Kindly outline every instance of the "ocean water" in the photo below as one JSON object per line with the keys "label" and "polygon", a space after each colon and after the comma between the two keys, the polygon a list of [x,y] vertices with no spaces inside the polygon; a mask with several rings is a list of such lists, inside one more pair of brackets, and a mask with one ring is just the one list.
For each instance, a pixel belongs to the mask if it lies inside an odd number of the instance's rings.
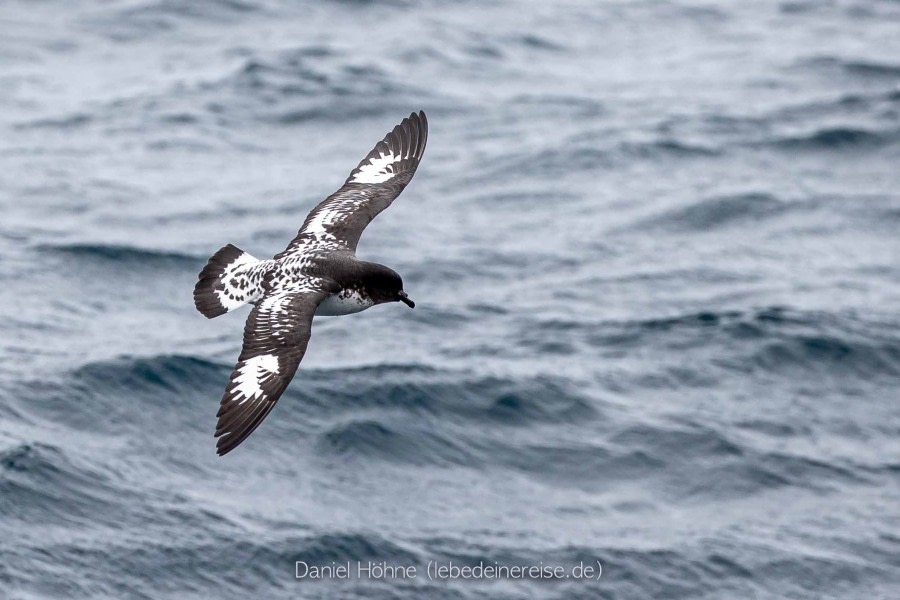
{"label": "ocean water", "polygon": [[[0,598],[304,598],[563,599],[900,598],[900,3],[884,0],[474,2],[214,0],[5,1],[0,12]],[[262,258],[282,251],[314,204],[338,187],[356,164],[400,118],[422,108],[430,119],[429,149],[412,185],[365,231],[358,254],[398,270],[417,308],[387,304],[353,316],[316,320],[309,351],[291,387],[262,426],[236,452],[217,458],[212,435],[218,403],[239,348],[246,309],[208,322],[192,308],[192,284],[209,255],[228,241]],[[428,578],[428,565],[561,566],[569,578]],[[416,577],[297,578],[297,561],[314,566],[376,564],[416,569]],[[574,567],[600,563],[600,579],[573,577]]]}

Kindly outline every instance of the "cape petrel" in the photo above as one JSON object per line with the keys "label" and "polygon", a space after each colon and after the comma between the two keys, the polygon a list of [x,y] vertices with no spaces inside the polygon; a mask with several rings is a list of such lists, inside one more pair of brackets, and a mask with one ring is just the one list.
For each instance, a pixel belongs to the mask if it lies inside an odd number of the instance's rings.
{"label": "cape petrel", "polygon": [[243,442],[270,412],[293,377],[308,346],[313,315],[343,315],[359,312],[378,304],[401,301],[412,308],[416,305],[405,293],[400,275],[386,266],[357,259],[354,253],[364,228],[394,201],[412,178],[423,155],[427,138],[427,119],[422,111],[405,118],[357,165],[341,188],[312,209],[289,247],[270,260],[260,260],[230,244],[215,252],[201,272],[193,293],[196,307],[207,319],[222,315],[246,303],[255,305],[247,319],[243,337],[243,347],[228,384],[217,415],[217,454],[224,455]]}

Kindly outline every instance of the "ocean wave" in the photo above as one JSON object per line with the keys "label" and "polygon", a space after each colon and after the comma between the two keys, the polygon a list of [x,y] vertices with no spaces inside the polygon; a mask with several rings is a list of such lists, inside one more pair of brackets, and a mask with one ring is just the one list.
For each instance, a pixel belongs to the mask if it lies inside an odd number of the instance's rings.
{"label": "ocean wave", "polygon": [[304,377],[303,396],[325,414],[357,413],[361,411],[401,411],[411,414],[435,416],[457,422],[486,421],[500,425],[528,426],[537,424],[573,422],[594,417],[595,410],[590,399],[577,392],[569,382],[546,377],[506,378],[481,376],[475,373],[433,369],[414,365],[401,366],[386,365],[374,367],[307,372]]}
{"label": "ocean wave", "polygon": [[512,469],[549,484],[590,490],[627,480],[644,480],[663,470],[666,465],[666,460],[649,449],[625,449],[615,448],[606,443],[582,444],[564,440],[553,444],[491,444],[485,452],[485,464]]}
{"label": "ocean wave", "polygon": [[659,139],[637,143],[623,144],[624,151],[638,158],[643,156],[676,157],[731,155],[742,148],[804,150],[879,147],[896,143],[900,137],[895,120],[898,91],[875,88],[854,89],[850,90],[838,88],[824,93],[815,93],[752,115],[748,114],[715,112],[693,116],[665,118],[654,130]]}
{"label": "ocean wave", "polygon": [[[822,493],[827,493],[842,489],[845,485],[873,482],[871,477],[863,476],[857,464],[840,465],[837,460],[831,462],[795,453],[764,451],[748,445],[728,444],[730,454],[717,458],[713,455],[705,456],[697,452],[700,447],[686,446],[676,450],[678,456],[666,453],[663,448],[659,448],[660,456],[666,456],[666,473],[662,477],[664,489],[684,503],[705,502],[719,502],[727,498],[739,498],[754,494],[767,494],[786,487],[803,488]],[[690,472],[703,473],[702,483],[689,477]],[[654,432],[664,438],[665,430]]]}
{"label": "ocean wave", "polygon": [[23,442],[0,451],[0,510],[7,519],[36,524],[52,523],[69,526],[72,522],[91,523],[99,512],[113,518],[122,512],[117,505],[121,497],[119,487],[102,471],[76,462],[58,447],[49,444]]}
{"label": "ocean wave", "polygon": [[900,64],[881,61],[855,59],[824,55],[805,59],[799,62],[799,68],[812,68],[831,71],[839,71],[849,75],[864,78],[895,80],[900,74]]}
{"label": "ocean wave", "polygon": [[844,92],[834,96],[792,104],[771,113],[767,118],[767,122],[773,123],[788,122],[802,123],[821,118],[840,119],[852,115],[857,118],[870,119],[883,119],[888,127],[894,105],[900,100],[900,92],[876,90],[858,91]]}
{"label": "ocean wave", "polygon": [[333,427],[321,436],[318,446],[320,452],[368,460],[377,459],[407,464],[440,466],[449,465],[459,465],[474,466],[478,462],[473,454],[460,443],[436,432],[408,426],[401,430],[396,430],[378,421],[370,419],[363,421],[354,421]]}
{"label": "ocean wave", "polygon": [[522,110],[528,113],[538,107],[542,112],[551,111],[551,114],[566,116],[570,118],[574,115],[583,118],[597,118],[607,113],[604,104],[593,97],[570,95],[562,95],[550,93],[529,93],[517,95],[509,100],[509,108],[513,111]]}
{"label": "ocean wave", "polygon": [[[398,79],[376,64],[356,61],[318,46],[296,48],[273,54],[254,54],[244,59],[243,64],[226,77],[213,84],[203,86],[204,93],[213,93],[216,97],[216,111],[218,118],[226,117],[235,110],[250,111],[258,120],[278,124],[295,124],[303,122],[401,114],[410,112],[410,98],[417,98],[416,105],[420,104],[431,95],[417,88],[410,81]],[[377,104],[371,101],[371,97],[379,97]]]}
{"label": "ocean wave", "polygon": [[[177,432],[185,427],[207,429],[205,418],[216,413],[217,403],[232,368],[189,356],[164,355],[147,358],[125,357],[108,361],[89,363],[61,376],[23,383],[35,396],[35,400],[24,407],[30,413],[77,430],[116,436],[131,434],[144,428],[151,413],[155,427],[165,427]],[[209,403],[196,401],[208,397]],[[73,404],[78,406],[78,410],[72,410]]]}
{"label": "ocean wave", "polygon": [[824,150],[853,148],[858,149],[873,148],[895,143],[900,139],[896,132],[877,132],[865,128],[845,126],[846,127],[827,127],[817,129],[809,133],[789,136],[783,136],[772,142],[765,143],[779,148],[791,150],[803,149],[814,150],[819,149]]}
{"label": "ocean wave", "polygon": [[825,334],[811,335],[797,334],[766,343],[763,348],[750,355],[750,365],[768,372],[786,374],[799,370],[809,370],[834,375],[840,373],[868,377],[884,377],[895,378],[900,376],[900,343],[896,340],[874,340],[856,339]]}
{"label": "ocean wave", "polygon": [[837,376],[855,375],[866,377],[882,376],[892,378],[900,376],[900,340],[884,328],[892,326],[877,317],[866,318],[853,314],[804,311],[778,306],[751,310],[731,310],[707,311],[670,317],[621,322],[607,322],[574,328],[569,335],[597,347],[618,351],[634,347],[685,350],[706,348],[717,349],[711,366],[748,373],[786,374],[798,369]]}
{"label": "ocean wave", "polygon": [[169,0],[141,0],[136,3],[130,3],[124,8],[103,11],[99,16],[93,15],[85,20],[87,26],[102,35],[117,42],[131,42],[155,35],[169,32],[185,27],[189,27],[191,22],[229,23],[263,9],[264,3],[239,0],[198,0],[194,2],[186,3]]}
{"label": "ocean wave", "polygon": [[[871,477],[863,476],[859,465],[825,460],[796,453],[759,449],[738,437],[724,433],[726,428],[682,420],[683,422],[642,423],[618,428],[605,442],[611,450],[594,449],[591,453],[577,452],[571,458],[565,455],[566,446],[557,450],[557,460],[564,464],[570,460],[577,470],[564,478],[570,483],[588,481],[588,473],[576,471],[583,468],[594,473],[605,481],[620,479],[639,478],[665,489],[672,498],[684,502],[717,502],[723,499],[766,493],[776,489],[791,486],[826,492],[840,488],[845,484],[856,484],[871,481]],[[531,467],[536,470],[539,462],[535,461]]]}
{"label": "ocean wave", "polygon": [[719,148],[690,142],[670,136],[638,141],[620,140],[621,132],[609,132],[603,135],[595,134],[596,140],[586,140],[583,133],[576,137],[542,145],[529,150],[513,149],[507,151],[501,159],[492,162],[492,166],[473,175],[471,181],[485,182],[526,177],[537,180],[552,178],[569,177],[578,172],[594,172],[598,169],[614,168],[623,164],[631,164],[636,159],[686,159],[715,157],[723,153]]}
{"label": "ocean wave", "polygon": [[734,225],[742,225],[748,222],[764,220],[778,215],[789,209],[790,205],[770,194],[759,192],[750,192],[741,194],[720,196],[705,199],[686,207],[672,210],[640,221],[633,226],[637,229],[660,228],[693,232],[714,230]]}
{"label": "ocean wave", "polygon": [[230,366],[222,365],[192,356],[180,355],[162,355],[150,357],[123,357],[117,360],[86,364],[71,373],[72,381],[92,390],[104,391],[129,390],[136,392],[144,392],[162,389],[168,391],[184,391],[186,387],[191,388],[202,387],[211,382],[215,381],[224,373],[230,373]]}
{"label": "ocean wave", "polygon": [[46,129],[52,129],[67,130],[85,126],[93,122],[94,118],[91,114],[87,113],[79,112],[60,117],[54,117],[42,118],[24,122],[18,123],[14,126],[17,130]]}
{"label": "ocean wave", "polygon": [[671,137],[667,137],[643,142],[624,142],[619,145],[617,152],[627,158],[637,158],[648,159],[669,157],[674,158],[713,157],[723,154],[721,150],[713,146],[691,143]]}
{"label": "ocean wave", "polygon": [[836,477],[852,481],[860,481],[849,470],[801,456],[762,452],[733,439],[714,427],[692,424],[662,423],[616,424],[614,429],[591,444],[560,440],[553,444],[495,444],[485,455],[485,465],[502,465],[551,484],[591,490],[618,482],[638,480],[644,484],[665,490],[669,497],[680,502],[716,502],[726,498],[762,493],[784,486],[824,488],[834,484]]}
{"label": "ocean wave", "polygon": [[107,267],[114,264],[123,267],[174,267],[183,268],[202,264],[202,259],[182,253],[162,250],[140,248],[126,245],[85,243],[74,243],[70,244],[44,244],[37,247],[38,251],[76,259],[82,262],[88,262],[97,264]]}

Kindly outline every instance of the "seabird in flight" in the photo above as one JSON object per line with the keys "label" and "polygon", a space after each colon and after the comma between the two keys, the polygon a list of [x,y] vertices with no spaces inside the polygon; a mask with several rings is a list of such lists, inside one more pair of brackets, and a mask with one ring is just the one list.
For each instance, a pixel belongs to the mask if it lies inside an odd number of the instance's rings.
{"label": "seabird in flight", "polygon": [[415,303],[406,295],[400,275],[384,265],[357,259],[355,251],[364,228],[396,199],[412,178],[423,155],[427,138],[427,119],[422,111],[410,115],[385,136],[351,173],[343,186],[313,209],[288,247],[270,260],[260,260],[230,244],[217,251],[202,270],[194,290],[195,306],[207,319],[222,315],[248,302],[254,305],[244,328],[243,347],[228,384],[217,415],[217,454],[224,455],[243,442],[270,412],[294,376],[309,342],[313,315],[337,316],[359,312],[378,304],[401,301],[413,309]]}

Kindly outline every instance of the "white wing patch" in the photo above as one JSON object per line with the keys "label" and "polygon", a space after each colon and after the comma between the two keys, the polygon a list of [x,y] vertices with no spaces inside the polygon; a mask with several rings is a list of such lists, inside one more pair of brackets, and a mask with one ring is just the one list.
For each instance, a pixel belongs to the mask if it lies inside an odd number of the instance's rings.
{"label": "white wing patch", "polygon": [[386,154],[381,154],[377,157],[370,158],[368,163],[363,165],[358,168],[358,172],[352,177],[351,182],[356,183],[375,184],[384,182],[394,177],[395,175],[392,165],[404,159],[402,157],[389,152]]}
{"label": "white wing patch", "polygon": [[265,393],[261,386],[262,382],[270,377],[278,374],[279,370],[278,358],[274,355],[268,354],[250,358],[239,370],[237,375],[233,380],[235,385],[231,400],[242,404],[249,400],[252,401],[263,398]]}
{"label": "white wing patch", "polygon": [[336,208],[326,207],[316,213],[306,226],[305,231],[313,235],[319,240],[336,240],[335,236],[326,228],[332,226],[341,215],[343,211]]}
{"label": "white wing patch", "polygon": [[342,245],[340,241],[330,228],[342,221],[368,199],[368,194],[364,191],[360,191],[357,198],[350,201],[344,199],[336,200],[314,212],[309,220],[304,226],[302,230],[305,234],[311,235],[316,241],[315,247],[319,249],[338,248]]}

